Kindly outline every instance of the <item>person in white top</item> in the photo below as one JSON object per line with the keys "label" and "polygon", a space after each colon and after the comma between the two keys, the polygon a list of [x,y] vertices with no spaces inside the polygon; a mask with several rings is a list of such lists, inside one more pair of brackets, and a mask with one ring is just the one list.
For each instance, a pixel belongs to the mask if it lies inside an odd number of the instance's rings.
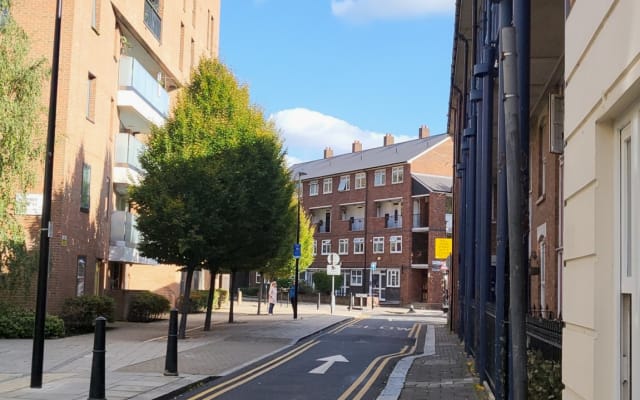
{"label": "person in white top", "polygon": [[269,314],[273,314],[273,310],[275,305],[277,302],[277,285],[275,281],[271,281],[270,288],[268,293],[268,297],[269,305],[268,312]]}

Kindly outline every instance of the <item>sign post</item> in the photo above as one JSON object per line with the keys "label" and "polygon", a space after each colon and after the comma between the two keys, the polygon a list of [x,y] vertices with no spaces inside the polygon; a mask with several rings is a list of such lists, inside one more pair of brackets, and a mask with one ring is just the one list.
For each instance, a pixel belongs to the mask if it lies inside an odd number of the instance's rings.
{"label": "sign post", "polygon": [[373,285],[372,276],[373,272],[377,267],[377,262],[373,260],[370,264],[369,284],[369,298],[371,302],[371,307],[373,310],[373,296],[372,289]]}
{"label": "sign post", "polygon": [[331,313],[332,315],[335,305],[335,291],[334,287],[335,283],[335,276],[341,274],[341,269],[340,256],[336,253],[330,253],[327,257],[327,275],[331,276],[332,281],[331,292]]}

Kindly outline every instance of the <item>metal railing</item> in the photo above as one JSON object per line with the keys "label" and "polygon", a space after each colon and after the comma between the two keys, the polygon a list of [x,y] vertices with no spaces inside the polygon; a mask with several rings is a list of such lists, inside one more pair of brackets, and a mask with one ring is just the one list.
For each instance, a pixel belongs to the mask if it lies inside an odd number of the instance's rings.
{"label": "metal railing", "polygon": [[349,230],[352,231],[363,231],[364,229],[364,219],[362,218],[357,218],[351,217],[349,220]]}

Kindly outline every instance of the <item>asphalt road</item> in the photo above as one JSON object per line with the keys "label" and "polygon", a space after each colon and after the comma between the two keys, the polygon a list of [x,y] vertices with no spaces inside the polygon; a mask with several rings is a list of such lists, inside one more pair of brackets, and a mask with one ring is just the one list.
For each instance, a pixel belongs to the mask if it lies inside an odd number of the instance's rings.
{"label": "asphalt road", "polygon": [[180,400],[230,399],[239,400],[274,399],[337,400],[358,399],[374,399],[382,390],[396,362],[403,357],[413,354],[423,346],[426,325],[407,318],[383,318],[355,319],[342,324],[329,331],[310,338],[285,351],[231,375],[212,380],[209,384],[179,396]]}

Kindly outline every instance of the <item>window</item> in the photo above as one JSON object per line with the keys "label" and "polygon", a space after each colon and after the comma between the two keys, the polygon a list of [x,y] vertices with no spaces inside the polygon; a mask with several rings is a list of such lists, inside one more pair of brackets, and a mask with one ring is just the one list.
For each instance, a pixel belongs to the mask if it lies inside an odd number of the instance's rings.
{"label": "window", "polygon": [[99,30],[100,10],[100,0],[92,0],[91,7],[92,7],[91,12],[91,26],[93,30],[94,30],[97,34]]}
{"label": "window", "polygon": [[374,237],[373,240],[373,253],[384,253],[384,237]]}
{"label": "window", "polygon": [[309,184],[309,196],[317,196],[318,194],[318,181],[311,181]]}
{"label": "window", "polygon": [[362,286],[363,271],[361,270],[351,270],[350,279],[350,285],[353,286]]}
{"label": "window", "polygon": [[364,173],[356,173],[355,176],[355,189],[364,189],[366,186],[366,174]]}
{"label": "window", "polygon": [[338,191],[349,191],[350,189],[350,175],[345,175],[347,176],[341,176],[338,188]]}
{"label": "window", "polygon": [[387,272],[387,287],[400,287],[400,270],[398,269],[388,269]]}
{"label": "window", "polygon": [[181,21],[180,27],[180,31],[179,58],[178,63],[180,71],[182,71],[184,67],[184,47],[185,31],[185,27],[183,23]]}
{"label": "window", "polygon": [[85,274],[86,266],[86,256],[79,256],[77,257],[76,290],[76,295],[81,297],[84,293]]}
{"label": "window", "polygon": [[347,255],[348,253],[348,239],[339,239],[339,247],[338,254],[343,255]]}
{"label": "window", "polygon": [[192,26],[195,27],[196,21],[197,8],[196,7],[196,0],[193,0],[192,15]]}
{"label": "window", "polygon": [[323,194],[328,194],[332,193],[332,178],[325,178],[323,181]]}
{"label": "window", "polygon": [[391,236],[390,239],[390,253],[401,253],[402,251],[402,236]]}
{"label": "window", "polygon": [[364,254],[364,238],[354,238],[353,241],[354,248],[353,249],[353,253],[356,254]]}
{"label": "window", "polygon": [[379,170],[375,170],[374,180],[374,186],[384,186],[386,182],[386,171],[383,169]]}
{"label": "window", "polygon": [[256,272],[255,281],[255,283],[260,284],[261,282],[261,274],[260,272]]}
{"label": "window", "polygon": [[327,254],[331,253],[331,240],[329,239],[324,239],[326,240],[322,240],[321,249],[321,254],[324,255],[329,255]]}
{"label": "window", "polygon": [[147,27],[156,38],[156,39],[160,40],[161,33],[160,0],[145,0],[144,15],[144,22]]}
{"label": "window", "polygon": [[396,184],[404,182],[403,181],[403,166],[392,167],[392,184]]}
{"label": "window", "polygon": [[313,256],[316,256],[317,254],[317,240],[314,240],[313,243]]}
{"label": "window", "polygon": [[538,199],[545,195],[545,163],[543,146],[546,128],[547,126],[546,121],[543,121],[540,125],[538,129],[537,151],[538,183]]}
{"label": "window", "polygon": [[90,205],[90,190],[91,168],[89,165],[85,164],[83,165],[82,176],[81,191],[80,210],[84,212],[88,212]]}
{"label": "window", "polygon": [[95,116],[96,79],[96,78],[92,73],[88,73],[87,88],[86,111],[86,118],[92,122],[94,122]]}

